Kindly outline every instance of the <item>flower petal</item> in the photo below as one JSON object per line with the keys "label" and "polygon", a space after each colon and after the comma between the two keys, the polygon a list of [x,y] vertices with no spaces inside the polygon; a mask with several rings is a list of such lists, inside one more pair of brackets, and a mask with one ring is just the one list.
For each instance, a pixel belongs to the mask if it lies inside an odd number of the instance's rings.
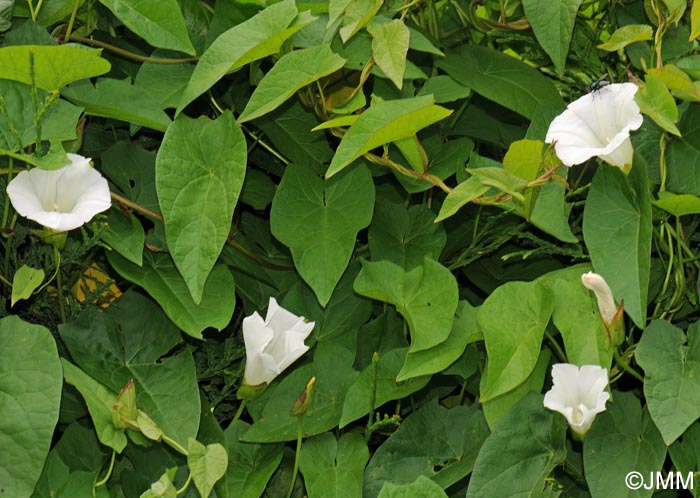
{"label": "flower petal", "polygon": [[89,165],[89,159],[75,154],[68,154],[72,164],[58,170],[49,171],[37,168],[22,172],[9,183],[7,191],[15,210],[21,215],[55,231],[67,231],[78,227],[89,221],[98,213],[107,210],[111,205],[110,191],[106,179]]}
{"label": "flower petal", "polygon": [[298,316],[281,307],[274,297],[270,297],[265,323],[268,326],[277,331],[287,330],[292,329],[299,320]]}
{"label": "flower petal", "polygon": [[617,312],[617,306],[614,301],[613,295],[611,290],[604,278],[598,274],[591,271],[581,275],[582,284],[588,289],[594,292],[602,319],[606,324],[610,324]]}
{"label": "flower petal", "polygon": [[244,318],[242,326],[246,353],[246,362],[244,378],[245,384],[253,386],[268,382],[268,378],[267,369],[264,364],[261,356],[265,347],[273,338],[273,332],[271,328],[266,327],[262,318],[256,311],[251,316]]}
{"label": "flower petal", "polygon": [[22,171],[9,183],[6,190],[13,206],[19,215],[29,218],[35,213],[44,210],[40,199],[35,190],[36,182],[34,178],[32,178],[31,171]]}
{"label": "flower petal", "polygon": [[629,131],[638,129],[644,121],[638,106],[634,100],[634,96],[638,88],[634,83],[610,84],[596,91],[587,94],[568,105],[566,110],[552,121],[548,130],[545,141],[549,143],[555,142],[555,152],[565,165],[570,166],[582,163],[594,156],[598,156],[613,165],[621,167],[631,164],[633,152],[629,140]]}

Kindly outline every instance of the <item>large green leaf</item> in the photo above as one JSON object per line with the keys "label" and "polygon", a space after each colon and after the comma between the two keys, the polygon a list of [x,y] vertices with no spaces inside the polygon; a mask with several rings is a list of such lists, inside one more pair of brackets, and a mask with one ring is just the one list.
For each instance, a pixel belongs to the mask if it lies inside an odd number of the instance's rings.
{"label": "large green leaf", "polygon": [[89,81],[81,81],[62,89],[61,94],[70,101],[85,108],[85,114],[116,119],[143,126],[164,132],[172,122],[160,105],[149,94],[130,84],[128,80],[118,80],[106,78],[97,80],[94,88]]}
{"label": "large green leaf", "polygon": [[[142,63],[134,79],[134,86],[139,89],[150,94],[152,98],[159,102],[161,108],[176,108],[179,103],[180,97],[187,85],[194,71],[194,65],[188,64],[174,64]],[[158,58],[161,51],[163,53],[163,58],[167,56],[168,51],[157,50],[150,56]]]}
{"label": "large green leaf", "polygon": [[633,43],[642,41],[653,40],[653,31],[652,26],[645,24],[628,24],[615,30],[607,41],[601,44],[597,45],[597,48],[611,52],[618,51]]}
{"label": "large green leaf", "polygon": [[439,222],[457,213],[459,209],[468,203],[486,193],[490,187],[483,184],[477,176],[470,176],[467,180],[456,186],[448,195],[445,199],[441,207],[435,222]]}
{"label": "large green leaf", "polygon": [[120,454],[127,444],[127,438],[124,430],[115,428],[112,417],[112,408],[117,398],[116,392],[110,390],[102,384],[62,357],[63,375],[67,384],[74,386],[83,398],[95,428],[98,439],[104,445],[111,448]]}
{"label": "large green leaf", "polygon": [[57,90],[72,82],[105,74],[110,70],[110,64],[107,60],[100,57],[101,50],[88,48],[76,45],[69,44],[58,46],[30,45],[19,45],[0,48],[0,78],[17,81],[30,85],[32,82],[30,61],[33,56],[34,80],[37,87],[47,91]]}
{"label": "large green leaf", "polygon": [[563,109],[564,103],[552,82],[530,66],[510,56],[487,47],[472,45],[463,45],[458,52],[453,53],[438,61],[437,65],[448,73],[455,80],[487,98],[528,118],[532,118],[540,108]]}
{"label": "large green leaf", "polygon": [[646,77],[646,83],[635,95],[635,100],[638,104],[642,113],[647,115],[653,119],[661,128],[679,137],[681,133],[675,125],[678,119],[678,109],[675,100],[660,78],[649,73]]}
{"label": "large green leaf", "polygon": [[551,353],[549,349],[543,348],[541,351],[534,369],[528,377],[516,388],[489,400],[483,402],[483,411],[489,427],[493,429],[495,425],[514,405],[531,392],[540,392],[543,386],[546,374],[549,368]]}
{"label": "large green leaf", "polygon": [[606,411],[598,415],[584,441],[584,460],[585,478],[592,498],[644,498],[652,496],[654,492],[653,485],[649,488],[629,489],[623,477],[633,469],[646,479],[660,471],[666,457],[666,447],[661,435],[649,416],[648,410],[642,408],[638,399],[633,393],[615,391]]}
{"label": "large green leaf", "polygon": [[89,375],[115,392],[119,392],[131,378],[135,383],[138,408],[148,414],[167,435],[187,448],[188,438],[196,436],[199,420],[199,397],[193,360],[190,350],[162,359],[181,339],[177,329],[153,301],[135,292],[127,292],[121,299],[104,311],[89,308],[82,312],[75,322],[60,326],[59,332],[73,359]]}
{"label": "large green leaf", "polygon": [[[626,178],[619,168],[604,165],[599,168],[594,177],[584,210],[583,231],[585,243],[590,253],[593,266],[596,272],[604,277],[618,302],[624,300],[624,308],[638,327],[643,328],[646,320],[647,298],[650,274],[651,229],[652,224],[651,201],[647,185],[645,163],[636,155],[635,162],[630,175]],[[615,250],[610,250],[613,242]]]}
{"label": "large green leaf", "polygon": [[483,338],[476,319],[477,309],[471,306],[466,300],[459,301],[450,334],[445,341],[431,348],[406,354],[404,364],[396,376],[396,380],[400,382],[414,377],[432,374],[442,371],[451,365],[463,354],[466,347],[469,343]]}
{"label": "large green leaf", "polygon": [[483,332],[487,353],[487,364],[486,379],[483,383],[481,391],[481,400],[485,401],[515,388],[527,379],[535,367],[540,351],[543,334],[554,308],[553,294],[541,280],[532,282],[509,282],[498,287],[486,300],[480,308],[477,316],[480,327]]}
{"label": "large green leaf", "polygon": [[317,117],[305,109],[298,100],[292,100],[282,107],[264,116],[256,121],[255,125],[261,129],[279,152],[291,162],[296,164],[315,165],[319,167],[331,159],[333,155],[333,151],[324,135],[308,133],[309,131],[320,123]]}
{"label": "large green leaf", "polygon": [[368,262],[362,260],[362,269],[355,282],[354,291],[365,296],[395,305],[397,309],[408,323],[411,334],[410,353],[431,348],[445,341],[449,336],[458,302],[458,291],[456,279],[448,269],[426,256],[422,265],[407,272],[395,264],[388,261]]}
{"label": "large green leaf", "polygon": [[350,432],[342,435],[338,441],[332,433],[325,433],[305,441],[302,447],[299,462],[299,467],[304,477],[305,485],[309,498],[362,498],[362,474],[369,457],[369,452],[366,442],[360,433]]}
{"label": "large green leaf", "polygon": [[[551,181],[540,187],[534,207],[529,220],[536,227],[564,242],[571,243],[578,243],[578,239],[572,232],[568,222],[569,215],[572,207],[572,204],[566,202],[566,189],[562,184],[556,181]],[[566,178],[569,171],[569,167],[562,167],[556,173]]]}
{"label": "large green leaf", "polygon": [[280,58],[260,82],[247,104],[238,121],[243,122],[255,119],[275,109],[288,99],[298,90],[309,84],[342,68],[346,60],[332,51],[328,45],[320,45],[306,49],[293,51]]}
{"label": "large green leaf", "polygon": [[379,355],[376,364],[372,364],[366,367],[351,386],[346,395],[339,427],[342,428],[351,422],[367,414],[373,406],[370,400],[374,400],[374,407],[378,407],[389,401],[406,397],[426,386],[430,379],[430,375],[416,376],[405,382],[397,382],[396,378],[403,363],[407,352],[407,348],[398,348]]}
{"label": "large green leaf", "polygon": [[522,498],[541,495],[546,479],[554,468],[565,460],[566,423],[564,417],[544,409],[542,394],[530,393],[511,409],[495,426],[492,433],[484,443],[474,465],[474,470],[468,487],[467,498]]}
{"label": "large green leaf", "polygon": [[653,205],[675,216],[683,216],[689,214],[696,214],[700,213],[700,198],[691,194],[673,194],[672,192],[662,191],[658,193],[659,200],[652,200]]}
{"label": "large green leaf", "polygon": [[345,15],[343,19],[343,27],[338,31],[343,42],[347,43],[349,39],[355,35],[360,29],[368,23],[382,6],[384,0],[350,0],[345,7]]}
{"label": "large green leaf", "polygon": [[264,445],[241,442],[240,438],[249,427],[247,423],[239,420],[229,426],[225,432],[228,460],[228,467],[225,475],[215,487],[218,498],[259,498],[263,492],[272,474],[279,465],[283,455],[283,449],[281,445],[270,444]]}
{"label": "large green leaf", "polygon": [[194,120],[185,116],[179,116],[168,129],[163,139],[156,161],[156,186],[159,202],[164,219],[168,247],[174,262],[184,279],[195,303],[200,304],[207,278],[215,264],[230,232],[233,213],[242,186],[246,168],[246,143],[243,134],[230,113],[225,113],[215,120],[201,119]]}
{"label": "large green leaf", "polygon": [[635,358],[645,372],[644,391],[649,412],[656,426],[660,431],[667,446],[674,442],[700,415],[700,380],[696,374],[700,369],[700,322],[696,322],[688,330],[687,338],[680,329],[665,321],[657,320],[650,324],[644,332],[635,353]]}
{"label": "large green leaf", "polygon": [[[700,423],[694,423],[683,435],[681,439],[678,440],[669,447],[668,452],[676,469],[681,473],[686,476],[694,473],[695,469],[700,468]],[[700,487],[695,485],[691,491],[694,497],[700,496]]]}
{"label": "large green leaf", "polygon": [[377,65],[389,78],[396,86],[400,90],[402,87],[406,64],[406,58],[409,46],[410,32],[402,20],[395,19],[386,23],[370,23],[367,28],[368,32],[372,35],[372,53],[373,59]]}
{"label": "large green leaf", "polygon": [[581,275],[591,270],[590,265],[584,264],[548,273],[542,278],[551,289],[555,304],[552,319],[554,324],[560,332],[564,342],[568,362],[580,366],[588,364],[599,365],[604,368],[610,368],[613,355],[610,339],[602,320],[594,293],[582,285]]}
{"label": "large green leaf", "polygon": [[268,7],[251,18],[237,25],[220,35],[209,47],[200,58],[192,76],[181,98],[177,113],[227,74],[249,63],[278,52],[284,42],[296,32],[315,19],[306,12],[299,15],[294,0],[284,0]]}
{"label": "large green leaf", "polygon": [[107,213],[107,218],[108,228],[102,235],[102,240],[119,254],[133,263],[140,266],[142,263],[142,256],[145,240],[144,228],[133,213],[120,210],[113,206]]}
{"label": "large green leaf", "polygon": [[197,338],[202,338],[202,331],[210,326],[220,331],[230,322],[235,305],[235,286],[230,270],[223,264],[216,265],[210,274],[205,284],[202,299],[199,304],[194,303],[186,284],[168,254],[159,253],[155,254],[145,250],[143,254],[143,265],[139,267],[117,254],[108,253],[109,262],[121,276],[143,287],[159,304],[171,320],[186,333]]}
{"label": "large green leaf", "polygon": [[339,172],[365,153],[383,145],[412,136],[420,130],[449,116],[452,111],[434,104],[432,95],[427,96],[385,101],[371,106],[361,114],[359,118],[346,132],[326,173],[326,177],[331,177]]}
{"label": "large green leaf", "polygon": [[75,470],[66,463],[55,449],[50,452],[41,475],[30,498],[74,498],[79,497],[110,498],[106,486],[93,489],[93,484],[98,479],[96,471]]}
{"label": "large green leaf", "polygon": [[193,482],[202,497],[208,497],[216,482],[223,477],[226,472],[228,464],[228,455],[225,448],[219,443],[205,445],[192,438],[188,438],[187,459]]}
{"label": "large green leaf", "polygon": [[667,189],[675,193],[700,195],[700,104],[694,103],[688,106],[680,119],[678,127],[683,137],[672,139],[666,148],[667,182]]}
{"label": "large green leaf", "polygon": [[27,265],[23,265],[17,269],[13,277],[12,283],[11,302],[10,306],[12,307],[17,301],[21,300],[28,299],[32,294],[42,283],[46,274],[43,269],[37,269]]}
{"label": "large green leaf", "polygon": [[101,154],[101,171],[121,192],[126,198],[156,213],[160,213],[155,184],[155,165],[156,153],[145,149],[139,143],[126,140],[122,140],[115,143]]}
{"label": "large green leaf", "polygon": [[371,256],[374,261],[385,260],[395,263],[407,270],[423,264],[423,260],[426,255],[437,260],[446,244],[446,235],[442,226],[434,224],[435,214],[425,205],[416,205],[406,209],[400,204],[384,200],[376,204],[372,221],[368,233],[368,240]]}
{"label": "large green leaf", "polygon": [[96,471],[100,470],[107,456],[105,449],[100,446],[94,430],[81,424],[77,421],[70,424],[64,431],[60,439],[54,448],[63,462],[67,464],[69,468],[76,470]]}
{"label": "large green leaf", "polygon": [[126,26],[153,46],[168,49],[177,50],[192,55],[196,53],[189,38],[184,18],[177,0],[98,0],[105,6]]}
{"label": "large green leaf", "polygon": [[[0,148],[16,151],[35,143],[36,139],[36,131],[34,125],[34,107],[32,102],[31,87],[22,83],[13,81],[0,79],[0,94],[3,98],[7,113],[0,113]],[[42,131],[41,136],[43,140],[50,140],[59,141],[72,140],[76,138],[76,128],[82,109],[73,105],[66,101],[59,99],[55,104],[47,108],[41,118]],[[38,89],[37,96],[42,103],[48,97],[48,93]],[[12,132],[12,128],[16,129],[17,135]],[[7,122],[10,117],[11,124]]]}
{"label": "large green leaf", "polygon": [[4,32],[11,28],[12,24],[12,17],[14,5],[15,0],[2,0],[0,3],[0,32]]}
{"label": "large green leaf", "polygon": [[447,496],[441,487],[433,481],[424,476],[419,476],[415,482],[403,485],[396,485],[390,482],[385,483],[380,492],[377,498],[447,498]]}
{"label": "large green leaf", "polygon": [[444,488],[448,487],[466,476],[471,472],[482,445],[489,433],[482,413],[473,406],[462,405],[448,410],[438,404],[436,399],[432,399],[408,417],[391,436],[375,452],[365,471],[364,486],[364,497],[369,498],[376,498],[385,483],[405,484],[413,482],[417,476],[427,476]]}
{"label": "large green leaf", "polygon": [[523,7],[528,21],[535,35],[543,50],[549,55],[559,75],[563,74],[565,64],[573,31],[576,15],[582,0],[562,0],[558,1],[540,0],[523,0]]}
{"label": "large green leaf", "polygon": [[61,367],[55,342],[49,330],[42,326],[25,322],[14,315],[0,319],[0,414],[0,481],[0,487],[8,498],[26,498],[30,496],[39,477],[50,446],[55,426],[58,420],[62,382]]}
{"label": "large green leaf", "polygon": [[374,202],[374,187],[370,173],[365,167],[358,167],[337,178],[325,180],[318,176],[310,166],[288,165],[273,201],[270,216],[271,229],[274,236],[290,248],[299,273],[315,292],[319,302],[325,307],[348,264],[354,248],[357,232],[370,224]]}

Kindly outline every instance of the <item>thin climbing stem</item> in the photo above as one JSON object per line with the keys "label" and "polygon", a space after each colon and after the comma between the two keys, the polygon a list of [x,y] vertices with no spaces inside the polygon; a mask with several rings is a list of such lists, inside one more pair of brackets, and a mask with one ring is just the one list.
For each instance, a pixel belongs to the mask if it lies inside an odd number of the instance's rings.
{"label": "thin climbing stem", "polygon": [[80,0],[74,0],[73,8],[66,31],[65,36],[64,42],[67,43],[70,41],[72,31],[75,20],[80,3]]}
{"label": "thin climbing stem", "polygon": [[97,488],[102,486],[106,484],[111,476],[113,471],[115,460],[116,453],[113,449],[111,456],[110,463],[106,474],[103,479],[93,484],[93,488]]}
{"label": "thin climbing stem", "polygon": [[94,39],[77,36],[71,36],[71,40],[80,43],[104,49],[127,58],[140,62],[159,64],[186,64],[198,61],[198,57],[194,56],[192,57],[179,59],[169,58],[157,58],[139,55],[107,43]]}
{"label": "thin climbing stem", "polygon": [[240,418],[246,406],[246,400],[242,399],[237,410],[233,419],[231,422],[231,425],[235,424]]}
{"label": "thin climbing stem", "polygon": [[190,484],[192,480],[192,474],[190,473],[186,481],[183,486],[179,489],[176,490],[176,495],[180,495],[182,494],[186,491]]}
{"label": "thin climbing stem", "polygon": [[617,350],[613,350],[613,354],[616,364],[622,368],[623,370],[631,375],[641,382],[644,383],[644,377],[635,370],[622,358]]}
{"label": "thin climbing stem", "polygon": [[[7,227],[7,223],[9,219],[10,203],[9,195],[8,197],[6,194],[5,198],[3,214],[2,221],[2,228],[4,231]],[[13,169],[14,159],[9,156],[8,161],[7,184],[9,185],[13,177]]]}
{"label": "thin climbing stem", "polygon": [[60,265],[61,261],[60,252],[57,246],[55,244],[53,248],[56,270],[57,296],[58,297],[60,314],[62,323],[67,323],[67,318],[65,308],[63,293],[63,287],[62,276],[60,270]]}
{"label": "thin climbing stem", "polygon": [[303,418],[303,414],[299,414],[297,417],[297,441],[295,453],[295,457],[293,469],[292,477],[289,489],[286,498],[291,498],[295,485],[298,472],[299,464],[300,453],[302,444],[303,433],[302,428]]}

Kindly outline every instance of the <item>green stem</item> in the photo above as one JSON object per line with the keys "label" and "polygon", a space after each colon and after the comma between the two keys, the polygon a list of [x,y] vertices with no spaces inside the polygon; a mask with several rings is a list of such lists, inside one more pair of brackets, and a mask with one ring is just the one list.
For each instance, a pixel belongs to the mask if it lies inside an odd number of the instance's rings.
{"label": "green stem", "polygon": [[246,404],[246,400],[244,398],[240,403],[236,413],[232,421],[231,420],[231,425],[235,424],[240,418],[245,408]]}
{"label": "green stem", "polygon": [[[3,214],[2,221],[2,228],[3,230],[7,228],[7,223],[9,219],[9,215],[10,201],[9,196],[5,196],[5,201]],[[8,163],[7,184],[9,185],[13,177],[13,164],[14,160],[11,156],[8,160],[10,162]]]}
{"label": "green stem", "polygon": [[188,451],[176,441],[173,439],[164,434],[162,434],[161,438],[163,442],[167,443],[169,445],[177,451],[186,456],[188,455]]}
{"label": "green stem", "polygon": [[545,335],[549,340],[552,347],[555,353],[562,362],[567,362],[567,358],[565,353],[561,347],[549,331],[545,327]]}
{"label": "green stem", "polygon": [[65,36],[64,43],[69,43],[71,35],[78,8],[79,8],[80,0],[75,0],[74,3],[73,8],[66,31]]}
{"label": "green stem", "polygon": [[192,474],[190,473],[186,481],[182,487],[180,489],[176,490],[176,495],[179,495],[185,492],[187,489],[192,480]]}
{"label": "green stem", "polygon": [[113,449],[109,466],[107,473],[103,479],[97,482],[93,485],[93,488],[97,488],[102,486],[105,485],[111,476],[114,466],[116,453]]}
{"label": "green stem", "polygon": [[6,240],[5,252],[4,263],[4,275],[9,275],[9,267],[10,259],[12,244],[12,238],[14,234],[14,228],[17,221],[18,217],[17,213],[15,213],[10,223],[9,230],[8,238]]}
{"label": "green stem", "polygon": [[155,58],[139,55],[101,41],[83,37],[75,36],[71,36],[73,41],[101,48],[130,59],[140,62],[145,62],[159,64],[184,64],[198,61],[198,56],[180,59],[164,58]]}
{"label": "green stem", "polygon": [[630,374],[638,380],[644,384],[644,377],[635,370],[627,363],[624,360],[620,355],[616,348],[613,352],[615,361],[624,371]]}
{"label": "green stem", "polygon": [[302,431],[302,426],[303,414],[297,415],[297,442],[296,447],[294,464],[292,478],[288,492],[285,498],[291,498],[294,488],[296,481],[298,471],[300,454],[301,449],[303,432]]}
{"label": "green stem", "polygon": [[370,401],[370,407],[366,429],[365,434],[365,440],[369,442],[372,432],[371,427],[373,423],[375,405],[376,403],[377,374],[377,366],[379,358],[378,352],[374,352],[372,357],[371,364],[371,369],[372,387]]}
{"label": "green stem", "polygon": [[[39,0],[35,9],[34,10],[34,15],[38,17],[40,10],[42,6],[43,0]],[[35,18],[34,20],[36,20]]]}
{"label": "green stem", "polygon": [[63,289],[62,276],[60,270],[60,265],[61,259],[59,250],[57,246],[54,246],[54,257],[56,268],[56,274],[57,290],[61,320],[62,323],[66,323],[67,321],[65,308],[63,294]]}
{"label": "green stem", "polygon": [[31,93],[34,112],[34,124],[36,136],[35,153],[37,157],[41,157],[41,142],[42,134],[41,119],[40,117],[41,111],[39,107],[35,73],[35,60],[33,51],[29,50],[30,77],[31,83]]}

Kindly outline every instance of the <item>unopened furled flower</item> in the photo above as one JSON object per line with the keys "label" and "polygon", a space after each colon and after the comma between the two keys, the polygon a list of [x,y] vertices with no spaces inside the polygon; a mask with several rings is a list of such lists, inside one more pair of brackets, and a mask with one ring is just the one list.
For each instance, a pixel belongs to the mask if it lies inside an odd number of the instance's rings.
{"label": "unopened furled flower", "polygon": [[248,386],[256,386],[269,383],[279,374],[306,352],[309,348],[304,342],[314,328],[315,322],[306,322],[304,317],[299,317],[279,306],[276,300],[271,297],[265,320],[256,312],[243,320],[242,326],[246,351],[246,364],[244,378],[244,384]]}
{"label": "unopened furled flower", "polygon": [[615,304],[612,292],[607,283],[602,276],[591,271],[584,274],[581,277],[582,282],[585,287],[594,292],[598,305],[601,316],[606,325],[611,323],[618,312],[618,308]]}
{"label": "unopened furled flower", "polygon": [[585,287],[594,292],[597,302],[602,321],[606,330],[608,341],[608,346],[616,347],[623,343],[625,336],[625,328],[623,314],[623,303],[621,300],[620,307],[616,306],[611,289],[602,276],[593,272],[588,272],[581,276],[582,283]]}
{"label": "unopened furled flower", "polygon": [[14,208],[22,216],[34,221],[56,232],[64,232],[81,226],[92,219],[95,215],[108,209],[111,205],[110,193],[108,183],[99,172],[90,166],[89,159],[76,154],[68,153],[71,164],[56,170],[45,170],[37,167],[27,171],[20,172],[7,186],[7,192]]}
{"label": "unopened furled flower", "polygon": [[580,367],[572,364],[564,363],[553,365],[552,370],[553,387],[544,395],[544,406],[549,409],[561,413],[565,417],[571,428],[579,437],[584,437],[591,426],[596,415],[605,410],[605,404],[610,395],[605,389],[608,383],[608,370],[596,365],[584,365]]}
{"label": "unopened furled flower", "polygon": [[551,122],[545,139],[546,143],[554,143],[556,154],[564,165],[571,166],[580,164],[595,156],[612,165],[628,171],[632,163],[633,151],[630,139],[630,131],[640,128],[643,122],[639,107],[633,98],[639,87],[633,83],[609,84],[583,96],[568,105],[566,110]]}

